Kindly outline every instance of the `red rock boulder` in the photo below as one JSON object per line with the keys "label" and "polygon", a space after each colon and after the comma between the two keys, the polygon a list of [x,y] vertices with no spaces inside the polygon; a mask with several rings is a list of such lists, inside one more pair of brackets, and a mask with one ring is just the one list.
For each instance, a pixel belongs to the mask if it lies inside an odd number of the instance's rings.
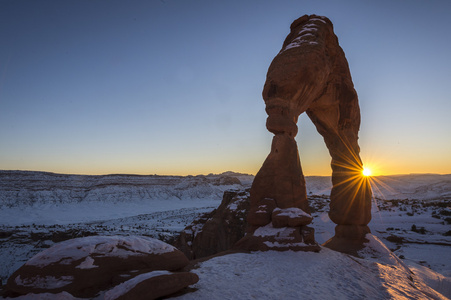
{"label": "red rock boulder", "polygon": [[142,273],[157,270],[167,270],[172,271],[181,269],[189,263],[185,255],[174,247],[158,240],[146,237],[98,236],[92,236],[69,240],[60,243],[36,255],[15,272],[7,281],[6,289],[10,295],[25,295],[29,293],[58,293],[64,291],[78,297],[94,297],[99,293]]}
{"label": "red rock boulder", "polygon": [[198,282],[199,278],[196,274],[188,272],[182,272],[174,273],[166,271],[153,271],[153,272],[142,274],[131,279],[117,286],[105,293],[104,300],[150,300],[173,294],[188,286]]}

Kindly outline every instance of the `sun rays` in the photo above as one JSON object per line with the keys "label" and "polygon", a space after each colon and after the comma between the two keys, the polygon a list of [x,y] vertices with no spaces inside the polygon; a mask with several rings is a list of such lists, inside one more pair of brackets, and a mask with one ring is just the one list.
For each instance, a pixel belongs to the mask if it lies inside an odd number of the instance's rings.
{"label": "sun rays", "polygon": [[[332,172],[331,206],[342,206],[339,209],[340,213],[344,215],[352,214],[356,211],[366,211],[371,208],[372,204],[377,207],[377,203],[376,198],[385,198],[384,193],[393,190],[390,185],[385,176],[381,176],[381,165],[379,161],[374,161],[365,159],[365,163],[363,163],[360,153],[360,148],[355,140],[340,131],[336,130],[336,149],[331,153],[332,159],[331,164]],[[335,128],[332,124],[325,124],[326,127]]]}

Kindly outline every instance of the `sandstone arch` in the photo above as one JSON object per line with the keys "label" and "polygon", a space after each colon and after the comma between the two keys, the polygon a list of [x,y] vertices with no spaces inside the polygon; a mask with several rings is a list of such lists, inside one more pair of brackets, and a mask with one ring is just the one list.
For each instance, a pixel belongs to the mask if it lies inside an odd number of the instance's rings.
{"label": "sandstone arch", "polygon": [[306,112],[323,138],[331,156],[332,178],[333,187],[331,193],[331,199],[329,216],[333,222],[337,224],[335,237],[325,245],[344,252],[353,252],[357,245],[361,244],[365,234],[370,232],[367,225],[371,219],[371,189],[366,178],[362,176],[362,162],[359,155],[358,134],[360,123],[360,112],[357,93],[354,88],[347,61],[334,33],[331,21],[325,17],[313,15],[306,15],[294,21],[280,51],[269,67],[262,95],[265,102],[268,116],[266,126],[274,135],[270,152],[254,180],[250,194],[251,208],[248,217],[250,235],[259,227],[265,226],[271,222],[272,210],[277,207],[283,209],[298,208],[309,214],[305,183],[295,138],[298,131],[297,121],[300,114]]}

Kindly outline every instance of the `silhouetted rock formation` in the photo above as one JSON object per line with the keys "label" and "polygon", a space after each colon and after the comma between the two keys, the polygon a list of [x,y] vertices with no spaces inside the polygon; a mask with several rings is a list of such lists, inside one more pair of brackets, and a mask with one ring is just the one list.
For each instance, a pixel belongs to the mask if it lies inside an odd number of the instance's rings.
{"label": "silhouetted rock formation", "polygon": [[8,280],[6,286],[7,294],[11,296],[46,293],[56,293],[67,292],[76,297],[94,297],[100,292],[116,287],[110,294],[109,299],[122,299],[124,295],[129,295],[134,299],[155,299],[146,297],[136,298],[132,296],[146,288],[148,294],[153,292],[160,297],[173,293],[198,281],[198,275],[184,272],[180,273],[169,272],[179,270],[186,266],[189,262],[184,254],[172,246],[161,241],[146,237],[95,236],[90,237],[78,238],[59,243],[33,257],[13,274]]}
{"label": "silhouetted rock formation", "polygon": [[[369,232],[367,225],[371,218],[371,190],[366,179],[362,175],[362,163],[359,156],[358,135],[360,123],[360,114],[357,95],[354,89],[348,65],[344,54],[333,31],[333,24],[324,16],[306,15],[292,22],[291,31],[285,40],[282,48],[269,67],[263,93],[268,116],[266,126],[274,135],[270,152],[254,180],[250,193],[251,206],[248,221],[250,226],[245,239],[254,241],[241,241],[238,246],[246,248],[248,244],[254,249],[258,239],[263,238],[260,233],[262,226],[281,227],[279,220],[273,212],[275,209],[290,210],[298,209],[308,216],[309,210],[306,193],[305,183],[295,138],[298,131],[297,121],[300,114],[306,112],[324,139],[332,159],[332,182],[331,201],[329,214],[332,221],[337,224],[336,235],[326,246],[343,251],[342,243],[348,244],[348,239],[362,246],[365,234]],[[309,218],[305,216],[305,221],[296,223],[292,220],[284,223],[290,232],[295,228],[296,233],[290,233],[291,244],[295,242],[297,250],[306,238],[311,241],[312,229],[306,227]],[[263,241],[262,250],[269,243],[270,229],[264,235],[268,241]],[[304,248],[312,250],[314,241]],[[291,248],[287,241],[281,248]],[[302,233],[309,231],[308,237],[303,237]]]}
{"label": "silhouetted rock formation", "polygon": [[225,191],[223,199],[219,207],[213,211],[205,214],[195,220],[181,232],[174,244],[181,251],[190,259],[196,259],[208,256],[231,249],[234,244],[244,236],[247,224],[246,219],[249,207],[249,191]]}

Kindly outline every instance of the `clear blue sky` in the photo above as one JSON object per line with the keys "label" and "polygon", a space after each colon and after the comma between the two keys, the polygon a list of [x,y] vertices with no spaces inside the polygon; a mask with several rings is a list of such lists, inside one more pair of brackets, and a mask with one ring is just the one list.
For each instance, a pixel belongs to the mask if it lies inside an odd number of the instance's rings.
{"label": "clear blue sky", "polygon": [[[424,172],[451,173],[451,2],[415,0],[365,1],[263,1],[195,1],[183,0],[101,1],[44,1],[0,0],[0,169],[40,170],[67,173],[95,174],[118,173],[157,174],[187,174],[216,173],[230,170],[256,174],[269,151],[272,135],[265,128],[266,115],[261,94],[268,66],[281,47],[293,20],[305,14],[320,14],[331,19],[340,43],[346,54],[360,102],[362,119],[360,135],[361,154],[365,164],[372,166],[380,174]],[[307,117],[300,118],[297,140],[305,175],[330,175],[330,158],[322,140]]]}

